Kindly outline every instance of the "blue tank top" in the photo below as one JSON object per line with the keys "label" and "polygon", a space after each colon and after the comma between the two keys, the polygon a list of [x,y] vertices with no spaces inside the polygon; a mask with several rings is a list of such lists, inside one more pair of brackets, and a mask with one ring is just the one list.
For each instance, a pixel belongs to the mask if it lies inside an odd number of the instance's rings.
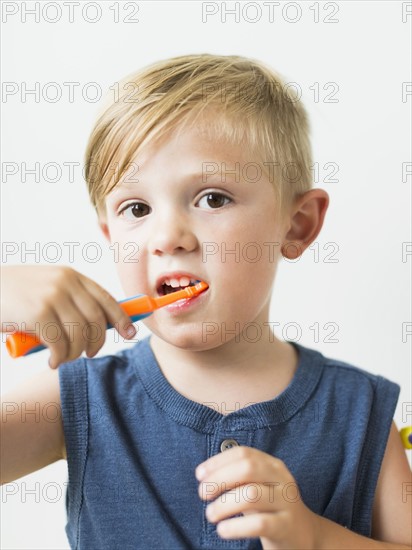
{"label": "blue tank top", "polygon": [[67,522],[66,531],[71,547],[82,550],[261,549],[260,538],[229,540],[220,539],[216,531],[216,525],[208,522],[205,515],[206,502],[200,499],[194,471],[197,465],[233,444],[250,446],[283,460],[296,480],[300,495],[292,488],[286,498],[301,498],[311,510],[364,536],[370,536],[372,508],[378,477],[400,389],[397,384],[346,363],[325,357],[319,352],[290,341],[299,354],[297,370],[289,386],[274,399],[249,405],[223,415],[211,405],[201,404],[186,398],[172,387],[164,376],[151,349],[150,336],[116,355],[92,359],[83,358],[62,365],[59,370],[63,422],[68,464],[68,486],[66,496]]}

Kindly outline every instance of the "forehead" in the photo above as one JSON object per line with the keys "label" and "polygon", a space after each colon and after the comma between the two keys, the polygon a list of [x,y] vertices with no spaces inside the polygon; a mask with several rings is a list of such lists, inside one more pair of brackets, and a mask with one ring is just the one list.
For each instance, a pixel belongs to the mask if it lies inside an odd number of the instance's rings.
{"label": "forehead", "polygon": [[[180,169],[182,173],[203,173],[205,169],[210,172],[229,172],[234,168],[236,163],[243,163],[256,162],[259,156],[251,149],[244,132],[234,132],[230,135],[230,129],[217,127],[213,123],[209,124],[206,120],[199,123],[187,123],[183,126],[170,129],[155,140],[150,141],[138,150],[133,159],[141,171],[157,167],[165,163]],[[212,169],[215,164],[219,166]]]}
{"label": "forehead", "polygon": [[250,145],[248,128],[243,126],[238,120],[233,122],[227,114],[209,109],[201,113],[189,112],[178,125],[166,126],[160,129],[156,128],[151,137],[150,133],[134,152],[131,147],[127,148],[127,138],[119,155],[117,165],[121,176],[118,182],[104,193],[101,199],[105,202],[110,196],[114,198],[120,193],[159,181],[173,183],[198,182],[203,184],[234,181],[239,183],[243,170],[251,164],[259,165],[257,170],[265,172],[260,155],[256,154]]}

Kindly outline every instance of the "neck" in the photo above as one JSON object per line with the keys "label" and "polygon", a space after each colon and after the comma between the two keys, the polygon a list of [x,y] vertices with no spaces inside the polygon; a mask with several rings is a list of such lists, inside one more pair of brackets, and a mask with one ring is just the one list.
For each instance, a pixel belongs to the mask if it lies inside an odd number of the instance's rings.
{"label": "neck", "polygon": [[267,400],[276,397],[290,382],[296,369],[298,360],[296,350],[289,344],[281,341],[275,337],[268,324],[258,323],[262,328],[262,334],[257,343],[241,334],[215,348],[203,351],[196,351],[181,349],[174,346],[154,335],[151,336],[151,346],[161,369],[168,382],[180,393],[188,398],[201,403],[247,403]]}

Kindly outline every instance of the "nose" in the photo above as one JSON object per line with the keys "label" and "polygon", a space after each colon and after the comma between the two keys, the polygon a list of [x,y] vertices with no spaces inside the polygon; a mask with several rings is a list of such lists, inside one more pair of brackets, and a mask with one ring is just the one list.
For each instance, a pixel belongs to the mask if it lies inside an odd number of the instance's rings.
{"label": "nose", "polygon": [[192,252],[198,247],[198,241],[192,229],[189,219],[181,213],[162,211],[155,220],[153,218],[153,225],[148,243],[148,249],[150,254],[160,256],[164,254],[172,255],[180,251]]}

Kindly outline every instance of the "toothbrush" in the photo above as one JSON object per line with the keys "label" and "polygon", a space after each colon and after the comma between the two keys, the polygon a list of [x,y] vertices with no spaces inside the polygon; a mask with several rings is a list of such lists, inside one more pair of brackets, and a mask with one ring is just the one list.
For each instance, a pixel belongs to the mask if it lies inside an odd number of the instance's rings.
{"label": "toothbrush", "polygon": [[[145,295],[140,294],[135,296],[118,302],[122,308],[130,318],[132,322],[135,322],[149,316],[157,309],[173,303],[182,299],[190,299],[197,296],[208,288],[207,283],[198,280],[194,286],[189,286],[179,291],[174,292],[155,298]],[[21,332],[16,332],[6,337],[6,347],[11,357],[15,358],[28,355],[42,350],[46,348],[39,339],[32,335]],[[107,329],[113,328],[112,324],[108,324]]]}

